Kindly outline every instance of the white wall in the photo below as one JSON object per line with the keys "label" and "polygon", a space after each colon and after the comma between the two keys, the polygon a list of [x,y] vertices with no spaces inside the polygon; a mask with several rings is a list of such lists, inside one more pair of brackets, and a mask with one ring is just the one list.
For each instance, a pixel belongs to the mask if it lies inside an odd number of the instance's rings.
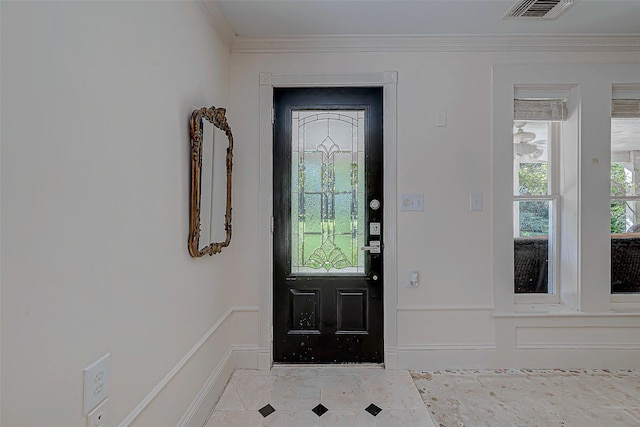
{"label": "white wall", "polygon": [[[638,332],[638,314],[623,317],[546,318],[522,319],[512,316],[495,317],[494,296],[492,241],[492,175],[497,170],[511,167],[511,162],[492,166],[492,69],[495,64],[516,63],[640,63],[640,52],[523,52],[441,53],[435,52],[383,53],[298,53],[231,53],[231,105],[243,126],[237,129],[236,139],[244,142],[238,149],[246,174],[239,178],[243,192],[236,201],[238,221],[242,224],[237,246],[249,259],[259,259],[258,247],[252,236],[259,235],[259,218],[270,214],[269,208],[259,206],[260,178],[260,163],[258,153],[259,118],[258,103],[260,72],[283,75],[334,74],[397,71],[397,193],[425,193],[425,212],[398,212],[398,281],[384,284],[397,290],[397,334],[398,367],[430,369],[465,367],[555,367],[562,366],[619,367],[638,367],[640,346],[633,344]],[[268,295],[268,287],[258,269],[245,269],[237,275],[241,295],[256,295],[250,304],[259,304],[260,294]],[[484,192],[484,211],[469,212],[469,192]],[[405,273],[412,267],[421,272],[421,285],[416,290],[405,286]],[[560,351],[562,338],[575,336],[576,328],[581,328],[581,335],[575,346]],[[435,115],[438,110],[447,110],[447,127],[435,127]],[[560,330],[547,342],[540,343],[538,334]],[[613,330],[612,338],[599,338],[604,330]],[[527,349],[528,340],[535,335],[538,340]],[[505,269],[512,269],[511,261],[504,259]]]}
{"label": "white wall", "polygon": [[[229,54],[197,2],[8,2],[2,1],[2,424],[8,427],[52,426],[57,427],[85,426],[82,410],[82,370],[104,353],[111,352],[111,386],[107,425],[176,426],[212,373],[228,358],[233,344],[255,344],[252,309],[235,310],[231,296],[234,268],[241,254],[232,246],[219,255],[193,260],[187,253],[189,180],[190,176],[188,122],[191,110],[205,106],[229,106]],[[227,112],[235,130],[235,112]]]}
{"label": "white wall", "polygon": [[[514,366],[518,360],[525,365],[638,367],[637,341],[615,351],[610,349],[637,336],[637,318],[616,317],[515,319],[493,317],[492,216],[492,169],[491,83],[495,63],[640,62],[639,52],[577,53],[385,53],[229,54],[195,2],[2,2],[2,23],[2,253],[2,424],[8,426],[82,426],[82,369],[107,351],[111,353],[110,425],[198,425],[215,397],[204,397],[212,384],[229,374],[231,354],[243,352],[242,366],[256,365],[261,304],[269,284],[260,267],[260,168],[259,143],[259,73],[289,74],[358,73],[365,71],[398,71],[398,192],[424,192],[426,211],[398,214],[398,283],[387,283],[398,290],[398,367],[432,368]],[[192,259],[187,254],[189,169],[188,118],[192,109],[211,105],[226,106],[235,138],[232,246],[212,258]],[[609,350],[554,351],[523,348],[544,340],[561,344],[564,337],[579,331],[584,342],[613,329]],[[407,268],[419,268],[422,279],[419,289],[406,289],[401,281]],[[469,191],[485,193],[485,211],[468,211]],[[447,109],[448,127],[434,127],[435,111]]]}

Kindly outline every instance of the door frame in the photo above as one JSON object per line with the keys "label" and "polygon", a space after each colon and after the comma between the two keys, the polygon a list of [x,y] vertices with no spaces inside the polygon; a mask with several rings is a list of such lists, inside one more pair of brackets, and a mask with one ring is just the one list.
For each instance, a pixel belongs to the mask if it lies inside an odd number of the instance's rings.
{"label": "door frame", "polygon": [[397,193],[396,187],[397,71],[384,72],[348,74],[296,75],[283,75],[264,72],[259,74],[259,110],[260,184],[259,227],[260,275],[263,279],[259,282],[260,316],[260,345],[258,357],[258,369],[269,370],[273,363],[273,235],[272,231],[273,201],[273,87],[326,87],[330,86],[383,87],[383,117],[384,195],[383,216],[384,265],[383,316],[384,364],[387,369],[397,369],[397,243],[396,239]]}

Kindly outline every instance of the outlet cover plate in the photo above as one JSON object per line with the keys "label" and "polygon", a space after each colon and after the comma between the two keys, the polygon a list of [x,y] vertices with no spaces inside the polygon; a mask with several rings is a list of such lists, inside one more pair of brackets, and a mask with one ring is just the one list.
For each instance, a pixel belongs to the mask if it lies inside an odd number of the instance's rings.
{"label": "outlet cover plate", "polygon": [[108,402],[108,398],[101,402],[97,407],[87,414],[87,427],[106,427],[107,409],[106,407]]}
{"label": "outlet cover plate", "polygon": [[424,211],[424,194],[420,193],[404,193],[400,195],[399,205],[401,211]]}
{"label": "outlet cover plate", "polygon": [[483,209],[483,193],[481,192],[471,192],[470,195],[470,210],[473,211],[482,211]]}
{"label": "outlet cover plate", "polygon": [[83,406],[83,415],[86,415],[100,404],[103,400],[107,398],[109,394],[109,373],[110,353],[107,353],[91,365],[83,370],[84,391]]}

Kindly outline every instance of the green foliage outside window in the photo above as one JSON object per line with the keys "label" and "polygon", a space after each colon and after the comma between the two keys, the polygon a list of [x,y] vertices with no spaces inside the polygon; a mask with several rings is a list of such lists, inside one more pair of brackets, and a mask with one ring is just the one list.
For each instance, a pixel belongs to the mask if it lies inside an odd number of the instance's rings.
{"label": "green foliage outside window", "polygon": [[[524,237],[548,235],[549,231],[549,201],[545,200],[538,201],[520,201],[519,206],[520,230],[520,236]],[[521,163],[519,170],[519,195],[532,195],[536,196],[548,194],[548,170],[547,163]]]}
{"label": "green foliage outside window", "polygon": [[[547,235],[549,223],[549,201],[529,201],[520,203],[520,224],[521,236],[528,236]],[[548,172],[547,163],[521,163],[519,171],[519,195],[548,195]],[[624,165],[620,163],[611,163],[611,196],[626,196],[628,187]],[[611,233],[625,233],[627,229],[626,216],[627,204],[623,201],[611,201]]]}
{"label": "green foliage outside window", "polygon": [[547,163],[521,163],[519,171],[519,195],[531,195],[536,196],[548,194],[548,170]]}
{"label": "green foliage outside window", "polygon": [[[626,203],[623,201],[611,201],[611,210],[610,229],[612,234],[617,233],[625,233],[627,229],[626,218]],[[624,165],[620,163],[611,163],[611,196],[623,196],[627,195],[626,175]]]}

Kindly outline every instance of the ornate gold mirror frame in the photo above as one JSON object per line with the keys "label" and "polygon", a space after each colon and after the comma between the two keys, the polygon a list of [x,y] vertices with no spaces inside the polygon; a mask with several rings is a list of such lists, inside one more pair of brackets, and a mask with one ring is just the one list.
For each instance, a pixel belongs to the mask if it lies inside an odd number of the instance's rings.
{"label": "ornate gold mirror frame", "polygon": [[[213,107],[193,110],[190,121],[191,157],[190,225],[188,244],[189,253],[193,257],[200,257],[219,253],[230,244],[232,232],[231,224],[232,198],[232,178],[233,138],[231,129],[227,121],[225,108],[217,108]],[[224,213],[224,232],[226,236],[223,242],[208,242],[209,236],[202,236],[201,229],[202,220],[201,215],[201,210],[203,182],[203,177],[212,181],[216,178],[213,174],[213,163],[216,159],[205,159],[211,171],[204,171],[206,175],[203,175],[203,155],[214,157],[213,144],[221,142],[214,140],[214,135],[207,135],[204,128],[205,120],[215,127],[223,131],[228,141],[226,149],[226,205]],[[216,216],[211,212],[216,208],[221,209],[221,206],[214,206],[212,194],[207,194],[207,199],[211,205],[207,221]],[[203,150],[203,142],[211,145],[211,149]],[[209,188],[214,184],[205,181]],[[215,224],[209,224],[208,229]]]}

